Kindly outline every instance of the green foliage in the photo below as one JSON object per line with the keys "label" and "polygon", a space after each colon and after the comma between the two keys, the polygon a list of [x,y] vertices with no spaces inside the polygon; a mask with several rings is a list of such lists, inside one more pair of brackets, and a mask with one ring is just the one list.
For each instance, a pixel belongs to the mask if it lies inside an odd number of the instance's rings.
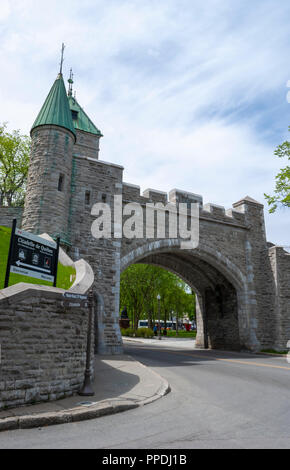
{"label": "green foliage", "polygon": [[[264,194],[270,208],[269,211],[270,213],[274,213],[279,205],[286,207],[290,207],[290,167],[288,164],[285,168],[281,169],[279,173],[275,176],[276,185],[274,191],[274,195],[270,196],[271,195]],[[286,158],[290,161],[290,141],[285,141],[284,143],[278,146],[274,153],[278,158]],[[290,126],[289,129],[290,132]]]}
{"label": "green foliage", "polygon": [[124,336],[133,337],[135,334],[135,330],[132,328],[126,328],[128,329],[121,328],[121,332],[122,336]]}
{"label": "green foliage", "polygon": [[173,316],[182,317],[185,313],[191,320],[195,318],[195,296],[184,282],[175,275],[161,268],[155,266],[142,264],[139,264],[131,266],[121,274],[121,285],[120,296],[121,310],[125,305],[134,329],[137,330],[139,319],[148,319],[149,323],[149,327],[153,327],[153,323],[159,316],[157,296],[159,294],[161,298],[160,306],[161,310],[161,317],[164,321],[168,320]]}
{"label": "green foliage", "polygon": [[30,143],[30,137],[21,135],[19,130],[15,130],[10,133],[6,130],[7,124],[5,123],[0,126],[0,205],[15,206],[22,206],[24,203],[26,184],[29,163]]}
{"label": "green foliage", "polygon": [[[0,226],[0,289],[4,288],[4,284],[8,257],[9,248],[11,233],[11,228]],[[76,273],[74,268],[70,266],[65,266],[60,263],[58,263],[57,287],[67,290],[71,287],[73,281],[74,281]],[[9,286],[11,286],[22,282],[32,284],[38,284],[52,286],[51,282],[41,280],[13,273],[11,273],[9,279]]]}
{"label": "green foliage", "polygon": [[179,330],[178,333],[175,333],[177,332],[172,330],[167,332],[167,337],[172,337],[189,338],[196,338],[197,332],[195,331],[188,332],[183,330]]}
{"label": "green foliage", "polygon": [[149,328],[139,328],[136,332],[136,330],[132,328],[127,328],[129,329],[121,329],[121,332],[122,336],[134,337],[147,338],[152,338],[154,335],[153,330]]}
{"label": "green foliage", "polygon": [[266,353],[281,355],[287,355],[289,351],[287,350],[282,351],[278,351],[274,349],[264,349],[262,350],[261,351],[261,352]]}
{"label": "green foliage", "polygon": [[136,336],[139,337],[148,338],[152,338],[154,335],[153,330],[150,328],[139,328],[136,333]]}

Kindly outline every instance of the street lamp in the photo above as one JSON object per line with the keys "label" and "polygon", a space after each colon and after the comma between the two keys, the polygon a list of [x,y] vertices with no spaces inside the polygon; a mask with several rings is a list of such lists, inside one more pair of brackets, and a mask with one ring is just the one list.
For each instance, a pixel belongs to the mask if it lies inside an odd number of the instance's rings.
{"label": "street lamp", "polygon": [[161,325],[160,310],[160,304],[161,296],[158,294],[157,298],[158,302],[158,307],[159,323],[159,340],[161,340]]}

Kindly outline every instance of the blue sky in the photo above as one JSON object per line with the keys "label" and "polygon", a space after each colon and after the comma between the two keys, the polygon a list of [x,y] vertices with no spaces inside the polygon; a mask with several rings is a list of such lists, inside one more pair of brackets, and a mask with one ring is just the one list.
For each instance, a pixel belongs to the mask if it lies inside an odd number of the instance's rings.
{"label": "blue sky", "polygon": [[[74,88],[80,103],[103,133],[100,159],[120,164],[125,167],[124,180],[141,186],[142,191],[149,187],[165,191],[177,188],[204,195],[204,202],[211,202],[229,207],[247,194],[264,203],[264,192],[273,192],[274,177],[283,163],[273,156],[274,148],[288,137],[290,106],[286,98],[290,76],[289,45],[290,0],[84,0],[80,1],[72,0],[0,0],[0,60],[2,65],[0,79],[0,122],[8,120],[10,128],[19,128],[24,134],[28,132],[57,74],[61,44],[66,43],[64,74],[68,79],[70,67],[74,70],[75,81]],[[290,210],[280,210],[274,215],[270,215],[265,211],[268,239],[278,244],[290,245]]]}

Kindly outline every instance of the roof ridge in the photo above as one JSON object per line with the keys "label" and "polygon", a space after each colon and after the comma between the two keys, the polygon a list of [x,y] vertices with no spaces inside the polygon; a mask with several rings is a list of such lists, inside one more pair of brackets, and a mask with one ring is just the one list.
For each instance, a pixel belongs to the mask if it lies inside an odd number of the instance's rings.
{"label": "roof ridge", "polygon": [[[100,137],[104,137],[103,136],[101,132],[96,126],[90,118],[83,108],[79,103],[76,98],[70,95],[69,97],[68,95],[68,100],[71,111],[76,111],[81,112],[82,115],[78,116],[78,119],[73,119],[73,124],[75,129],[83,131],[89,133],[97,135]],[[85,124],[83,117],[89,122]],[[74,109],[74,105],[76,108],[78,109]]]}

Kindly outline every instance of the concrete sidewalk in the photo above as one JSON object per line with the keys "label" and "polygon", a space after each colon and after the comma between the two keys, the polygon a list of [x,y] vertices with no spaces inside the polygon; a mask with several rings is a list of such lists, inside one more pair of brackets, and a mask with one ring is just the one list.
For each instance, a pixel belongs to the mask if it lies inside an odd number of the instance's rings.
{"label": "concrete sidewalk", "polygon": [[95,363],[95,378],[93,386],[95,393],[94,397],[85,397],[75,396],[56,401],[0,411],[0,431],[22,429],[75,422],[95,418],[128,410],[149,404],[167,394],[170,390],[168,382],[156,373],[127,355],[117,356],[96,356]]}
{"label": "concrete sidewalk", "polygon": [[192,338],[182,338],[166,337],[162,336],[160,341],[157,336],[151,339],[149,338],[140,338],[124,337],[123,339],[124,343],[141,343],[147,345],[152,345],[160,347],[170,348],[187,349],[195,349],[196,340]]}

